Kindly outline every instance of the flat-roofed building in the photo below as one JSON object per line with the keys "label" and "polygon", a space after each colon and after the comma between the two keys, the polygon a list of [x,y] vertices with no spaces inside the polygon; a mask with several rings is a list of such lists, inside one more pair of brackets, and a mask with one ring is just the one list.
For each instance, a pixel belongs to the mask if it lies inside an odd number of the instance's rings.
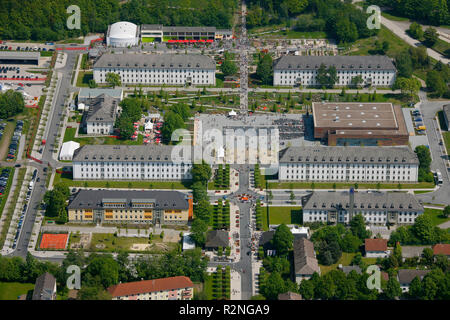
{"label": "flat-roofed building", "polygon": [[381,146],[408,145],[409,141],[409,135],[404,117],[400,106],[389,103],[333,103],[312,103],[312,109],[314,125],[314,138],[319,139],[326,140],[328,145],[333,146]]}
{"label": "flat-roofed building", "polygon": [[387,223],[400,224],[413,224],[416,218],[424,213],[424,208],[413,194],[398,192],[388,192],[370,191],[362,192],[342,191],[316,191],[306,196],[302,199],[303,205],[303,222],[313,222],[317,221],[335,223],[349,223],[355,215],[360,214],[364,217],[366,223],[374,225],[386,225]]}
{"label": "flat-roofed building", "polygon": [[110,287],[106,290],[111,294],[113,300],[191,300],[193,297],[193,283],[188,277],[182,276],[140,281],[125,283],[121,283]]}
{"label": "flat-roofed building", "polygon": [[278,176],[280,181],[289,181],[346,182],[368,182],[413,183],[418,181],[418,175],[419,161],[416,153],[408,147],[344,147],[304,146],[302,147],[290,147],[280,151],[279,158],[279,167]]}
{"label": "flat-roofed building", "polygon": [[193,177],[191,176],[192,162],[189,160],[184,161],[180,156],[180,161],[172,162],[172,153],[173,147],[164,145],[133,146],[119,145],[84,145],[75,151],[73,158],[73,180],[189,180]]}
{"label": "flat-roofed building", "polygon": [[0,64],[22,64],[39,65],[40,52],[30,52],[10,51],[0,51]]}
{"label": "flat-roofed building", "polygon": [[106,223],[127,223],[176,224],[187,224],[192,217],[193,213],[193,203],[190,195],[177,191],[166,191],[152,190],[148,191],[126,190],[112,190],[81,190],[73,196],[68,206],[68,220],[71,222]]}
{"label": "flat-roofed building", "polygon": [[113,24],[108,27],[107,34],[106,43],[107,41],[107,46],[118,47],[125,47],[134,46],[138,45],[139,37],[139,27],[131,22],[122,21]]}
{"label": "flat-roofed building", "polygon": [[142,25],[141,26],[141,40],[143,43],[148,42],[162,42],[163,38],[163,25],[159,24],[144,24]]}
{"label": "flat-roofed building", "polygon": [[215,77],[216,65],[214,60],[208,56],[197,54],[130,54],[104,54],[98,59],[93,68],[94,76],[94,80],[98,83],[106,83],[106,74],[113,73],[119,74],[122,84],[153,84],[157,85],[161,84],[176,85],[215,85]]}
{"label": "flat-roofed building", "polygon": [[78,95],[78,103],[85,103],[91,99],[96,98],[101,95],[104,94],[118,100],[123,100],[123,90],[118,88],[113,89],[111,88],[81,88]]}
{"label": "flat-roofed building", "polygon": [[274,62],[274,69],[273,84],[276,86],[322,86],[316,79],[320,67],[323,63],[326,67],[335,66],[337,73],[337,77],[336,86],[350,86],[354,77],[361,76],[363,81],[362,85],[381,86],[392,86],[396,78],[396,69],[391,59],[385,56],[370,55],[372,56],[283,56]]}

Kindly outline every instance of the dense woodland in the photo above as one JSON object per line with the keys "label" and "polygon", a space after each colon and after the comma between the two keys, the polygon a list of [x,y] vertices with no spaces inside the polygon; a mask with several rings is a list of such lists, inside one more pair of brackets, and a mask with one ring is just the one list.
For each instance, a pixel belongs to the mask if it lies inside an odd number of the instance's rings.
{"label": "dense woodland", "polygon": [[428,24],[435,25],[450,25],[450,15],[449,11],[450,5],[450,0],[398,0],[394,1],[388,0],[369,0],[368,3],[377,5],[381,7],[385,7],[392,8],[392,12],[396,15],[409,18],[415,20]]}
{"label": "dense woodland", "polygon": [[[0,11],[0,39],[35,40],[59,40],[76,37],[92,32],[106,32],[108,25],[118,21],[128,21],[138,24],[162,24],[172,26],[182,25],[187,26],[214,26],[218,28],[232,28],[232,14],[237,5],[237,0],[132,0],[121,5],[118,0],[1,0]],[[65,10],[71,5],[79,5],[81,12],[81,30],[69,30],[66,26],[66,20],[70,15]]]}
{"label": "dense woodland", "polygon": [[368,37],[376,34],[378,30],[369,30],[366,25],[368,15],[363,12],[352,5],[338,0],[250,0],[247,22],[249,28],[264,26],[272,24],[284,24],[293,29],[299,31],[325,31],[329,37],[337,39],[338,42],[350,43],[360,38]]}

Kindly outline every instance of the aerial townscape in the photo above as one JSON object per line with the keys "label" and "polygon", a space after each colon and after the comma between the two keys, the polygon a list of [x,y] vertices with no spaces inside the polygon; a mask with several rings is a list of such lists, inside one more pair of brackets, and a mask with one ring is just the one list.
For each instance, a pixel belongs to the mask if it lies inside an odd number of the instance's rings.
{"label": "aerial townscape", "polygon": [[0,300],[190,300],[295,300],[322,300],[398,300],[450,300],[450,0],[82,0],[0,0]]}

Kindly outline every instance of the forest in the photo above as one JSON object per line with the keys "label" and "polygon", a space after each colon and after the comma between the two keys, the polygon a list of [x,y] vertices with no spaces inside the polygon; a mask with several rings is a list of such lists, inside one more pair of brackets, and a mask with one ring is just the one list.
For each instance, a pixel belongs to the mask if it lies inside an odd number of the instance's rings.
{"label": "forest", "polygon": [[[106,32],[109,24],[119,21],[127,21],[137,24],[163,24],[169,26],[214,26],[218,28],[231,28],[233,12],[237,6],[237,0],[132,0],[120,5],[118,0],[1,0],[0,11],[0,39],[30,40],[41,41],[50,40],[55,41],[82,36],[91,32],[100,33]],[[70,5],[76,5],[80,7],[81,17],[81,30],[69,30],[66,25],[67,18],[73,14],[65,12]]]}
{"label": "forest", "polygon": [[337,0],[249,0],[249,12],[247,18],[247,24],[249,28],[271,25],[283,24],[292,29],[299,31],[323,31],[327,33],[328,37],[334,38],[341,43],[351,43],[358,39],[376,35],[377,30],[369,30],[366,25],[368,15],[355,7],[351,4]]}
{"label": "forest", "polygon": [[392,9],[392,13],[396,15],[409,18],[424,23],[438,26],[441,25],[450,25],[450,13],[449,15],[450,0],[398,0],[394,1],[386,0],[368,0],[367,3],[377,5],[381,7],[387,7]]}

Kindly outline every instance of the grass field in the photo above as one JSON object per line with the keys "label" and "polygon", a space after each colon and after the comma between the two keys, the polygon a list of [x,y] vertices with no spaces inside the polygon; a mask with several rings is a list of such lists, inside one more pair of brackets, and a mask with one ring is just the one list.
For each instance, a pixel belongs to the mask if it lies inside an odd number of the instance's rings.
{"label": "grass field", "polygon": [[142,189],[189,189],[190,186],[188,181],[184,185],[182,182],[176,181],[171,182],[169,181],[74,181],[71,174],[65,174],[55,173],[54,184],[60,183],[64,183],[70,187],[79,187],[102,188],[119,188]]}
{"label": "grass field", "polygon": [[[351,262],[351,261],[356,254],[354,253],[347,253],[343,252],[341,257],[338,261],[338,262],[329,266],[319,265],[321,270],[321,275],[325,274],[330,271],[332,270],[336,270],[340,263],[344,266],[349,266]],[[368,265],[371,265],[376,263],[376,258],[364,258],[363,256],[362,260]]]}
{"label": "grass field", "polygon": [[[269,224],[302,224],[302,207],[273,207],[269,206]],[[266,215],[266,211],[265,209],[262,216]],[[264,221],[263,224],[264,226]]]}
{"label": "grass field", "polygon": [[443,210],[427,208],[425,208],[425,214],[430,216],[432,223],[435,226],[441,224],[450,220],[450,217],[448,218],[443,217],[442,212],[443,214]]}
{"label": "grass field", "polygon": [[93,79],[93,71],[86,72],[84,71],[79,71],[77,80],[76,85],[78,87],[88,87],[89,85],[89,80]]}
{"label": "grass field", "polygon": [[367,55],[376,54],[376,48],[375,43],[378,39],[379,43],[386,41],[389,43],[389,48],[386,54],[391,57],[393,57],[400,52],[410,47],[407,43],[397,36],[384,26],[381,26],[378,35],[373,37],[362,39],[357,40],[352,47],[358,48],[358,49],[349,53],[351,55]]}
{"label": "grass field", "polygon": [[140,134],[136,140],[125,140],[119,139],[112,137],[107,136],[97,137],[79,137],[75,138],[75,135],[77,128],[67,128],[64,135],[64,142],[71,141],[79,142],[81,146],[86,145],[143,145],[143,136]]}
{"label": "grass field", "polygon": [[145,43],[154,42],[155,38],[153,37],[142,37],[142,42]]}
{"label": "grass field", "polygon": [[28,283],[6,282],[0,282],[0,300],[17,300],[19,296],[23,294],[28,294],[30,291],[31,295],[34,288],[34,284]]}
{"label": "grass field", "polygon": [[[312,182],[269,182],[269,189],[312,189]],[[423,189],[434,188],[434,183],[420,182],[421,183],[407,184],[401,184],[401,189],[405,190],[408,189]],[[333,183],[326,183],[314,182],[314,189],[333,189]],[[358,183],[358,189],[377,189],[377,184],[369,183]],[[398,183],[380,183],[380,189],[398,189]],[[336,189],[348,189],[351,187],[355,187],[355,183],[336,183]]]}

